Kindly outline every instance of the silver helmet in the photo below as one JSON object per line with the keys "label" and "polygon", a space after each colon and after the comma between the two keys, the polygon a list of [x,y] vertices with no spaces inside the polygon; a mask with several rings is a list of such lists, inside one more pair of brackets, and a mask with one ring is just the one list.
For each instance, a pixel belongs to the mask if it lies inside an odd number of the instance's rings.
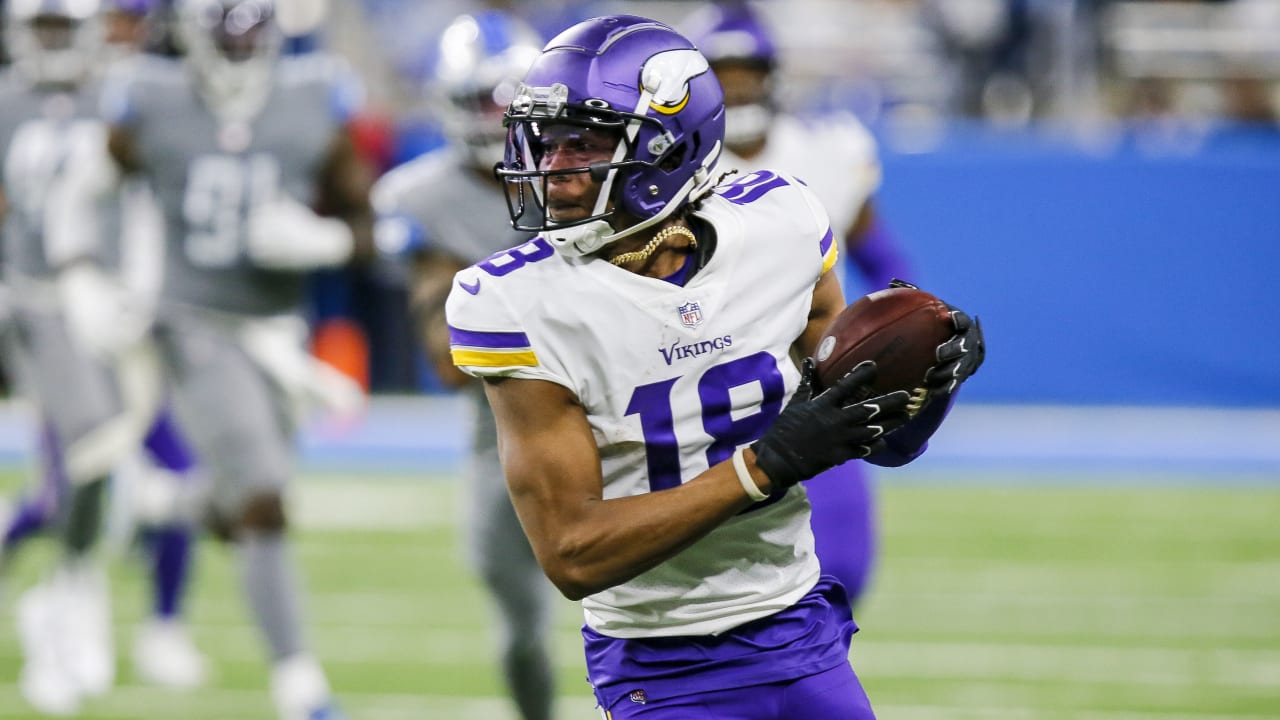
{"label": "silver helmet", "polygon": [[447,26],[440,38],[429,96],[449,141],[466,150],[472,162],[481,169],[490,170],[503,159],[507,134],[503,124],[503,113],[513,98],[524,74],[542,50],[543,40],[535,30],[519,19],[502,12],[492,10],[458,17]]}
{"label": "silver helmet", "polygon": [[213,113],[232,119],[245,119],[253,116],[264,106],[269,94],[274,67],[281,51],[284,37],[276,25],[274,0],[183,0],[179,10],[179,35],[186,52],[188,65],[195,74],[199,89]]}
{"label": "silver helmet", "polygon": [[103,42],[99,0],[7,0],[5,38],[15,68],[34,84],[71,85],[79,83],[92,72]]}

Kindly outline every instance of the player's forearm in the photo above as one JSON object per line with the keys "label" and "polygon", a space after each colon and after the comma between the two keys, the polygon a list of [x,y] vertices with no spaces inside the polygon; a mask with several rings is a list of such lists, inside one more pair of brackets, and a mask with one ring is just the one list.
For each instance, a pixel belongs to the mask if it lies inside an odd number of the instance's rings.
{"label": "player's forearm", "polygon": [[99,229],[99,202],[118,188],[122,178],[119,168],[102,146],[87,146],[79,149],[75,162],[69,162],[67,170],[51,184],[47,192],[44,213],[44,237],[46,258],[51,266],[64,267],[82,259],[93,257],[100,253],[104,242],[118,242],[118,238],[101,236]]}
{"label": "player's forearm", "polygon": [[[562,506],[551,526],[556,527],[550,542],[543,543],[538,558],[549,578],[565,596],[575,600],[626,582],[676,555],[752,504],[743,489],[730,462],[725,461],[679,487],[625,498],[584,500],[569,508]],[[767,482],[761,473],[759,482],[767,491]]]}
{"label": "player's forearm", "polygon": [[426,356],[440,381],[448,387],[461,387],[472,379],[453,365],[445,306],[455,273],[465,266],[437,251],[428,249],[420,252],[413,262],[413,283],[410,296],[410,310]]}
{"label": "player's forearm", "polygon": [[420,331],[425,354],[432,366],[438,379],[447,387],[457,388],[468,384],[472,379],[456,367],[453,363],[450,349],[448,328],[445,316],[443,303],[420,309],[414,308],[413,313]]}
{"label": "player's forearm", "polygon": [[375,215],[370,199],[373,177],[372,169],[360,156],[348,132],[342,132],[337,135],[319,175],[318,197],[316,207],[319,214],[341,219],[350,229],[352,237],[352,261],[363,262],[372,259],[376,253],[374,234]]}
{"label": "player's forearm", "polygon": [[358,262],[365,262],[373,258],[376,253],[376,248],[374,236],[374,216],[371,208],[366,205],[362,207],[350,208],[339,217],[351,231],[352,243],[351,260]]}

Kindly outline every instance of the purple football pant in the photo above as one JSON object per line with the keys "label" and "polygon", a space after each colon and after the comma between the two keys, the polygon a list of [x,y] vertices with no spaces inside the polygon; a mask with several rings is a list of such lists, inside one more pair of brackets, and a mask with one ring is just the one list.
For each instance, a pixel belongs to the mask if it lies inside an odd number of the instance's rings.
{"label": "purple football pant", "polygon": [[790,681],[681,696],[658,701],[623,700],[604,716],[609,720],[628,720],[632,718],[659,718],[667,720],[874,720],[875,716],[864,690],[850,665],[845,663],[823,672]]}
{"label": "purple football pant", "polygon": [[863,462],[855,460],[822,473],[804,483],[812,508],[811,526],[823,574],[836,577],[844,587],[852,604],[856,605],[862,593],[867,588],[874,565],[877,546],[877,529],[874,494],[867,467]]}

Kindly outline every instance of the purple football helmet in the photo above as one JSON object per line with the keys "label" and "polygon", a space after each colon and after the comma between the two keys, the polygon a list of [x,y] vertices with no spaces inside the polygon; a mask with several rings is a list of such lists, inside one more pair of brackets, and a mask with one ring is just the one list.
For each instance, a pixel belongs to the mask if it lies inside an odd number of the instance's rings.
{"label": "purple football helmet", "polygon": [[711,63],[735,61],[758,63],[767,69],[773,69],[777,62],[777,53],[771,36],[764,24],[745,2],[737,1],[707,6],[703,11],[694,14],[684,25],[688,31],[688,36]]}
{"label": "purple football helmet", "polygon": [[[572,255],[590,254],[611,242],[656,224],[711,191],[724,133],[723,93],[707,62],[690,42],[667,25],[641,17],[620,15],[595,18],[576,24],[550,41],[528,71],[505,115],[508,136],[505,160],[494,169],[497,176],[506,186],[512,225],[519,230],[541,232],[561,252]],[[620,137],[611,160],[582,167],[552,170],[539,169],[543,154],[542,132],[550,125],[569,125],[612,132]],[[549,217],[546,205],[548,177],[589,172],[602,186],[590,217],[558,224]],[[641,221],[626,228],[614,228],[609,222],[622,212]]]}
{"label": "purple football helmet", "polygon": [[744,1],[708,6],[688,19],[689,36],[708,59],[725,89],[727,107],[725,145],[732,152],[749,151],[765,142],[776,115],[773,81],[777,62],[776,49],[765,25]]}
{"label": "purple football helmet", "polygon": [[116,12],[130,15],[143,16],[155,10],[159,0],[108,0],[105,4],[106,9]]}

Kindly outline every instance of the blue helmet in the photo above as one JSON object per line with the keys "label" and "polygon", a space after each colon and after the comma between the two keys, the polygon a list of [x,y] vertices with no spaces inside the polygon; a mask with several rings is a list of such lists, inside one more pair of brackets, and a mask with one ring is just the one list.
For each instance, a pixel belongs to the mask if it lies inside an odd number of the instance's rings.
{"label": "blue helmet", "polygon": [[[528,71],[505,115],[508,137],[505,160],[494,171],[506,185],[510,215],[515,229],[542,232],[559,251],[573,255],[592,253],[611,242],[656,224],[711,191],[724,133],[723,93],[707,62],[690,41],[665,24],[641,17],[620,15],[595,18],[576,24],[550,41]],[[610,131],[620,136],[611,161],[562,170],[540,170],[542,129],[558,123]],[[545,208],[547,179],[553,175],[589,173],[602,184],[592,215],[577,221],[555,224]],[[631,227],[615,229],[608,222],[621,211],[641,221]]]}
{"label": "blue helmet", "polygon": [[770,70],[777,65],[777,52],[770,34],[765,25],[744,1],[717,4],[706,7],[704,11],[694,14],[687,22],[688,36],[712,64],[723,62],[740,62],[757,63]]}
{"label": "blue helmet", "polygon": [[466,151],[472,162],[489,171],[504,158],[506,134],[501,118],[526,71],[542,50],[543,40],[537,32],[521,20],[500,11],[489,11],[459,16],[447,26],[440,38],[432,82],[433,98],[446,136],[453,143]]}

